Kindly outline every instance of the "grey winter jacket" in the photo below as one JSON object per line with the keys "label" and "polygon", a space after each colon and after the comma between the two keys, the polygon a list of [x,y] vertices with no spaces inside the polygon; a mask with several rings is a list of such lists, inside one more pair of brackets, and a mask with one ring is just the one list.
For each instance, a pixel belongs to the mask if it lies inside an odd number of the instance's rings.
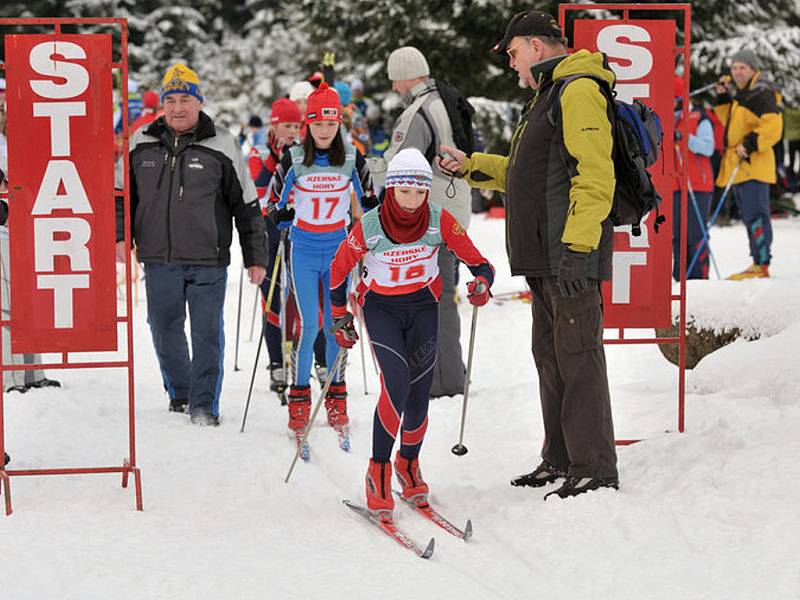
{"label": "grey winter jacket", "polygon": [[408,105],[395,123],[389,148],[385,151],[384,158],[387,163],[401,150],[408,148],[417,148],[430,160],[434,177],[429,199],[449,211],[464,229],[468,229],[471,213],[471,193],[469,187],[463,180],[447,177],[435,166],[433,157],[438,153],[440,145],[456,146],[453,140],[452,128],[446,109],[433,79],[428,79],[415,86],[404,100]]}
{"label": "grey winter jacket", "polygon": [[[176,137],[161,118],[136,132],[130,143],[130,196],[132,232],[139,262],[216,266],[227,266],[230,262],[230,247],[232,240],[232,217],[238,230],[245,266],[267,266],[266,232],[254,185],[248,171],[240,148],[233,136],[224,130],[217,130],[209,117],[201,111],[198,125],[192,132]],[[117,202],[117,241],[124,239],[122,203]]]}

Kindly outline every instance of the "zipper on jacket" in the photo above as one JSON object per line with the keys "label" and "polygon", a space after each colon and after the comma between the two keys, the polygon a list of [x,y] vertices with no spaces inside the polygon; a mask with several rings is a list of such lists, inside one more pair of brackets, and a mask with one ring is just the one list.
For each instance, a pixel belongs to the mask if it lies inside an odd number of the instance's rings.
{"label": "zipper on jacket", "polygon": [[160,188],[163,182],[163,178],[169,159],[169,152],[164,152],[164,158],[157,182],[157,189],[161,189]]}
{"label": "zipper on jacket", "polygon": [[179,191],[178,199],[180,203],[183,200],[184,190],[184,164],[183,155],[181,155],[178,162]]}
{"label": "zipper on jacket", "polygon": [[[171,263],[172,259],[171,211],[172,194],[172,190],[176,160],[176,156],[173,155],[170,162],[170,175],[168,199],[167,212],[167,226],[168,248],[168,263]],[[177,138],[175,144],[177,148]]]}

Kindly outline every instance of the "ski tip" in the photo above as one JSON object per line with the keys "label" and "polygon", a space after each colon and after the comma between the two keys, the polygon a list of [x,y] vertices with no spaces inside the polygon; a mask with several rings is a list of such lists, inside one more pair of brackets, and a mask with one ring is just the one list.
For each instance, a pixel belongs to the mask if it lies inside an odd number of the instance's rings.
{"label": "ski tip", "polygon": [[464,533],[463,538],[465,542],[471,539],[473,534],[473,528],[472,524],[471,519],[468,519],[466,525],[464,529]]}
{"label": "ski tip", "polygon": [[432,537],[429,542],[427,546],[420,556],[421,558],[426,559],[430,559],[434,552],[435,538]]}

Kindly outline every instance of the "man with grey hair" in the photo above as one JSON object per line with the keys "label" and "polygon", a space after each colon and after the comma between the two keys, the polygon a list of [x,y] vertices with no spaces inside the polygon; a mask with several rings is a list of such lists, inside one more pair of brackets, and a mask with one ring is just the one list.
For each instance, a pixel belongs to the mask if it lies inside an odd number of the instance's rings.
{"label": "man with grey hair", "polygon": [[613,230],[609,216],[615,190],[611,93],[615,78],[602,54],[582,50],[569,54],[561,31],[551,14],[531,10],[515,15],[493,51],[508,55],[509,65],[523,83],[534,91],[520,118],[507,156],[475,152],[469,158],[455,148],[446,148],[439,167],[451,173],[459,173],[474,187],[503,191],[506,195],[506,245],[512,275],[524,275],[532,291],[532,350],[537,370],[545,436],[538,468],[511,481],[513,486],[544,487],[564,478],[562,486],[544,495],[564,498],[599,489],[618,488],[617,458],[603,341],[603,310],[601,282],[611,276]]}
{"label": "man with grey hair", "polygon": [[[401,95],[405,109],[396,122],[392,133],[390,145],[384,155],[386,163],[402,149],[417,148],[432,165],[440,145],[455,146],[450,119],[435,82],[430,76],[429,66],[423,54],[416,47],[406,46],[392,52],[387,63],[388,78],[392,81],[392,89]],[[457,259],[444,245],[439,251],[438,260],[442,286],[439,308],[439,333],[437,343],[437,356],[431,393],[431,397],[450,396],[464,392],[465,369],[460,342],[460,322],[455,296]],[[462,228],[467,229],[471,213],[471,193],[468,185],[461,179],[452,179],[435,170],[429,200],[444,208],[454,216]]]}
{"label": "man with grey hair", "polygon": [[[223,376],[224,337],[223,310],[234,223],[238,231],[243,259],[251,283],[258,286],[265,277],[268,261],[265,226],[260,211],[257,192],[237,142],[224,128],[218,128],[202,109],[204,100],[197,73],[178,62],[165,73],[160,94],[165,114],[145,128],[137,130],[130,142],[130,231],[125,231],[122,204],[117,204],[117,253],[119,262],[124,262],[127,235],[136,243],[137,259],[144,264],[148,320],[165,390],[169,397],[169,411],[190,414],[191,422],[202,427],[219,425],[219,405]],[[188,305],[192,348],[190,356],[184,325]]]}

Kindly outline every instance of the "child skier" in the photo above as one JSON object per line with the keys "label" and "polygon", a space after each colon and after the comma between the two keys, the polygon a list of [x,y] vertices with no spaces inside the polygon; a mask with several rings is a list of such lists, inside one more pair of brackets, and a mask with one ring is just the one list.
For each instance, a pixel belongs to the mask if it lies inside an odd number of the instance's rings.
{"label": "child skier", "polygon": [[346,276],[360,259],[364,258],[363,278],[358,287],[359,302],[363,305],[365,322],[381,372],[381,392],[374,415],[372,455],[366,477],[367,507],[383,520],[390,521],[394,504],[391,489],[391,450],[400,428],[400,448],[394,458],[394,467],[404,498],[420,506],[427,506],[428,486],[422,478],[418,457],[426,430],[429,396],[435,359],[438,324],[438,304],[441,288],[437,259],[440,243],[444,242],[469,269],[476,278],[468,284],[468,299],[473,305],[482,306],[487,302],[494,277],[494,268],[479,252],[451,214],[427,200],[433,177],[430,165],[418,149],[405,149],[396,154],[388,165],[385,182],[386,192],[382,205],[364,215],[338,249],[331,268],[331,298],[336,326],[336,340],[342,347],[351,348],[358,338],[346,306]]}
{"label": "child skier", "polygon": [[[338,348],[331,330],[332,323],[329,294],[331,261],[350,224],[351,188],[355,190],[362,207],[368,210],[378,205],[365,158],[344,140],[340,130],[342,110],[337,93],[323,82],[309,97],[305,115],[308,132],[302,147],[294,146],[284,156],[272,180],[273,201],[268,206],[270,217],[280,228],[290,227],[291,253],[290,270],[295,297],[299,307],[300,325],[299,343],[295,350],[294,371],[289,393],[289,428],[295,431],[298,440],[308,422],[311,404],[309,383],[314,343],[318,330],[319,293],[323,294],[323,328],[327,337],[326,352],[327,365],[333,367]],[[329,424],[339,432],[343,449],[347,449],[346,427],[349,422],[346,409],[347,395],[343,362],[332,380],[325,402]],[[293,204],[288,204],[291,192]]]}
{"label": "child skier", "polygon": [[[298,138],[302,122],[300,110],[296,103],[286,98],[282,98],[272,103],[270,117],[270,128],[266,145],[256,145],[251,151],[248,160],[248,165],[262,203],[262,209],[266,217],[266,208],[267,192],[271,179],[287,148],[292,146]],[[267,322],[264,335],[270,362],[270,389],[282,395],[287,385],[283,366],[282,341],[279,318],[281,307],[281,295],[280,282],[276,281],[271,304],[267,313]],[[269,264],[267,268],[267,276],[261,284],[264,301],[266,301],[276,258],[278,254],[280,234],[276,226],[269,218],[265,218],[268,238],[269,254]]]}

